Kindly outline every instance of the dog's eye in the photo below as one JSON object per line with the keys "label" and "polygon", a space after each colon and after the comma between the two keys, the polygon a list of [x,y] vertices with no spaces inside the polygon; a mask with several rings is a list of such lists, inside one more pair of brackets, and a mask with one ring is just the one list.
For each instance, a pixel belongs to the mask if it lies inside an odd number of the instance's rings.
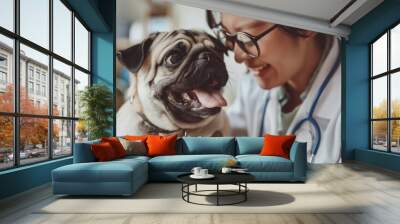
{"label": "dog's eye", "polygon": [[174,66],[178,64],[182,59],[182,54],[180,54],[177,52],[173,52],[169,54],[165,57],[165,62],[167,66]]}

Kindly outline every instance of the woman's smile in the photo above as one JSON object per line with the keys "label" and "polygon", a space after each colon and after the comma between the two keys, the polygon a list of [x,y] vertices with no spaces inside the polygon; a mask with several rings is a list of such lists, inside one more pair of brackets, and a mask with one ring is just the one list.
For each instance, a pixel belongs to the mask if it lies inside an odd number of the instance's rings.
{"label": "woman's smile", "polygon": [[271,66],[268,64],[264,65],[255,67],[249,67],[249,70],[256,76],[261,76],[266,73],[267,73]]}

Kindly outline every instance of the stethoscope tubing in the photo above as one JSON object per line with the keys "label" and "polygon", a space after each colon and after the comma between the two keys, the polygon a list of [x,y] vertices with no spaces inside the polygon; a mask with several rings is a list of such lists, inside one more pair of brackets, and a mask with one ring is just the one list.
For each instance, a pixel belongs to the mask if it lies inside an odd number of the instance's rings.
{"label": "stethoscope tubing", "polygon": [[[314,113],[318,102],[321,96],[324,91],[337,70],[340,63],[340,59],[339,55],[338,55],[335,62],[327,76],[324,80],[322,84],[319,88],[316,96],[310,108],[310,110],[306,118],[304,118],[297,123],[293,129],[293,133],[297,132],[303,124],[309,121],[316,131],[316,135],[315,138],[316,142],[317,143],[313,144],[311,152],[312,152],[312,156],[311,161],[313,161],[317,152],[318,151],[321,139],[321,129],[316,121],[313,116]],[[261,121],[261,125],[259,133],[259,136],[263,136],[264,123],[267,106],[269,102],[270,98],[270,93],[268,93],[263,109],[263,115]]]}

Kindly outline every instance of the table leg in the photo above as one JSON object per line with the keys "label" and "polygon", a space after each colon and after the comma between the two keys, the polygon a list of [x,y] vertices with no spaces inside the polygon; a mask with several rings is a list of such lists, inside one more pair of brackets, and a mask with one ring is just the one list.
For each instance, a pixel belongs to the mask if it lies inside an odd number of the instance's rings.
{"label": "table leg", "polygon": [[217,184],[217,206],[219,206],[219,184]]}
{"label": "table leg", "polygon": [[245,201],[247,201],[247,191],[248,193],[247,185],[247,181],[245,184]]}
{"label": "table leg", "polygon": [[190,202],[189,198],[190,192],[190,184],[188,184],[187,187],[187,192],[188,190],[187,197],[187,201]]}
{"label": "table leg", "polygon": [[195,192],[197,192],[198,191],[197,184],[195,184]]}

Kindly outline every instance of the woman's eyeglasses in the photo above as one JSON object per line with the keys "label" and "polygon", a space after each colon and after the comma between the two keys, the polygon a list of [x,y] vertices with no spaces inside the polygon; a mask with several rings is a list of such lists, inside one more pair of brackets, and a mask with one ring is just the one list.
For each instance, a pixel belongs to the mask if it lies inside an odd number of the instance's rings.
{"label": "woman's eyeglasses", "polygon": [[258,57],[260,54],[260,49],[257,41],[269,33],[277,27],[277,25],[273,25],[261,33],[256,36],[254,36],[246,32],[238,32],[234,34],[229,34],[231,33],[226,32],[221,22],[221,17],[219,12],[213,12],[207,9],[207,20],[208,26],[212,29],[216,36],[224,45],[228,49],[233,51],[236,43],[249,57],[254,58]]}

